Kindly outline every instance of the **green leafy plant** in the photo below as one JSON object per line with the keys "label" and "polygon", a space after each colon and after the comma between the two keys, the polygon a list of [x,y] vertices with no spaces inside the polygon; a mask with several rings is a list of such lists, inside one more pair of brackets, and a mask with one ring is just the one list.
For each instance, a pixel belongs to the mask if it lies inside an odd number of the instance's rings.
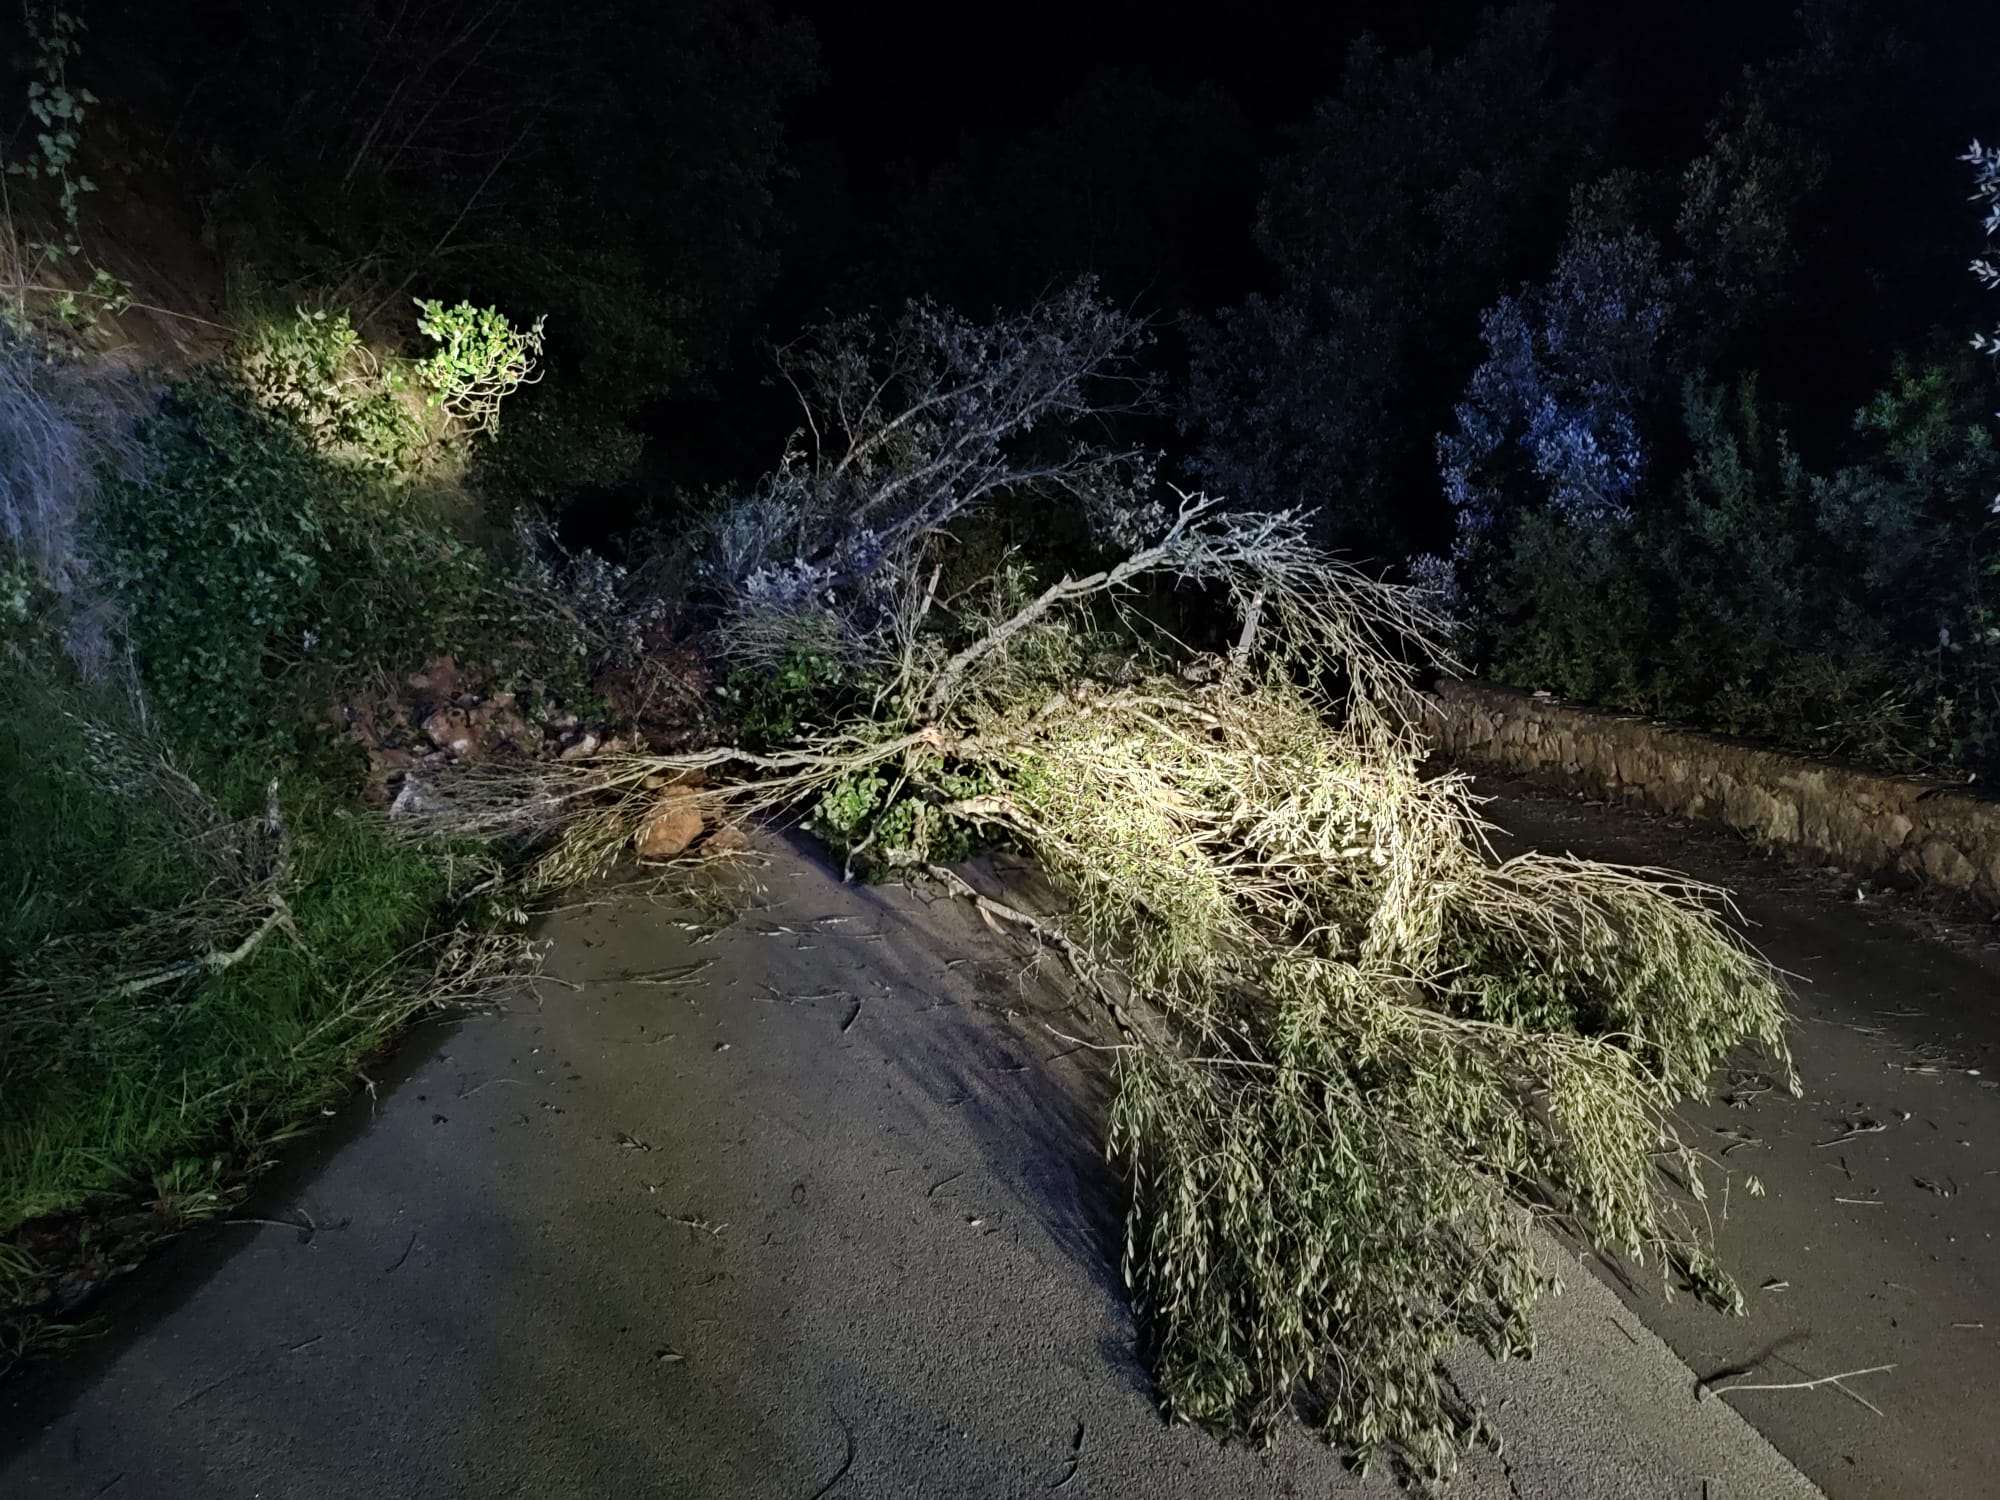
{"label": "green leafy plant", "polygon": [[210,375],[175,387],[142,431],[151,471],[146,483],[113,483],[100,498],[94,545],[108,583],[127,607],[132,655],[161,708],[191,741],[215,748],[285,736],[339,688],[384,665],[415,664],[467,640],[492,611],[489,573],[481,554],[428,510],[424,494],[325,459],[294,421],[264,409],[241,389]]}
{"label": "green leafy plant", "polygon": [[494,307],[479,308],[466,301],[448,309],[441,301],[418,299],[420,332],[440,346],[415,367],[419,378],[428,389],[431,405],[444,411],[471,431],[490,434],[498,428],[501,402],[523,385],[540,379],[537,364],[543,349],[543,320],[538,318],[528,330],[517,329]]}
{"label": "green leafy plant", "polygon": [[996,789],[988,772],[976,766],[949,766],[936,755],[919,755],[893,779],[877,769],[861,769],[831,784],[816,802],[809,826],[846,858],[846,874],[873,879],[911,868],[963,860],[992,839],[993,830],[959,809]]}
{"label": "green leafy plant", "polygon": [[717,696],[734,714],[743,744],[766,749],[794,741],[815,722],[826,722],[830,706],[849,677],[840,660],[829,654],[795,647],[770,665],[736,666],[717,690]]}
{"label": "green leafy plant", "polygon": [[45,4],[24,0],[22,14],[33,53],[34,74],[27,88],[27,108],[34,122],[33,148],[20,159],[6,163],[8,174],[51,182],[56,185],[59,211],[66,238],[63,242],[33,242],[28,248],[46,261],[82,253],[78,235],[81,196],[96,191],[96,184],[76,168],[86,110],[100,101],[87,89],[70,86],[67,68],[80,50],[85,20],[60,0]]}
{"label": "green leafy plant", "polygon": [[329,457],[399,477],[415,472],[428,437],[405,397],[409,383],[399,367],[372,352],[345,312],[299,306],[289,314],[255,319],[233,353],[233,363],[245,389],[262,405],[289,417],[316,450]]}

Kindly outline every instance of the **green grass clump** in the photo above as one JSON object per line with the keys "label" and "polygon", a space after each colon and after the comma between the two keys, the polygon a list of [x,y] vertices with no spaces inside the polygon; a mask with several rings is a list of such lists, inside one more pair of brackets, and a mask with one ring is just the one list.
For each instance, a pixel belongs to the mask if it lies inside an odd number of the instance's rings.
{"label": "green grass clump", "polygon": [[346,1090],[358,1061],[388,1040],[399,1017],[366,1003],[366,979],[409,959],[439,910],[446,890],[441,872],[421,851],[391,843],[384,831],[337,808],[316,786],[294,783],[286,809],[294,840],[288,897],[293,930],[275,933],[244,961],[166,998],[155,993],[98,1003],[75,1025],[56,1058],[43,1046],[27,1051],[25,1077],[0,1064],[0,1156],[0,1234],[42,1215],[72,1210],[100,1193],[155,1189],[171,1173],[181,1196],[219,1189],[223,1181],[288,1133],[317,1105]]}
{"label": "green grass clump", "polygon": [[[0,1357],[47,1332],[51,1289],[64,1275],[94,1280],[164,1233],[222,1209],[273,1148],[349,1087],[359,1065],[451,983],[432,979],[456,932],[451,867],[438,851],[399,839],[337,785],[292,763],[277,776],[275,802],[266,802],[271,762],[244,758],[195,780],[180,773],[141,729],[65,713],[61,698],[26,687],[14,673],[0,724],[0,811],[10,831],[0,851],[0,1233]],[[203,964],[253,938],[237,962]],[[283,831],[277,850],[265,819],[274,805]]]}

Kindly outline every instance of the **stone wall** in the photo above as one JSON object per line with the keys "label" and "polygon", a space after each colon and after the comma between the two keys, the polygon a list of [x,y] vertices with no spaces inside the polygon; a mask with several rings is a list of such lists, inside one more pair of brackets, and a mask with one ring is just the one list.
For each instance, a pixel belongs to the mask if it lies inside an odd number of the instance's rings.
{"label": "stone wall", "polygon": [[1948,784],[1861,771],[1627,716],[1572,707],[1548,698],[1472,682],[1440,682],[1430,701],[1440,753],[1467,767],[1490,766],[1671,815],[1720,823],[1814,863],[1830,864],[1862,878],[1927,888],[2000,913],[2000,802]]}

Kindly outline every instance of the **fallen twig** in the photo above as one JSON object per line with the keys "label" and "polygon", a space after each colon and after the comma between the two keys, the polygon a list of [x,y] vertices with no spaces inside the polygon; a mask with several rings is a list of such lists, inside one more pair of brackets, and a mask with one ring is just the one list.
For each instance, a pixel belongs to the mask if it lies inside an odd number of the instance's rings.
{"label": "fallen twig", "polygon": [[671,1222],[716,1238],[729,1226],[726,1222],[717,1224],[701,1216],[688,1217],[668,1214],[663,1210],[656,1210],[664,1218]]}
{"label": "fallen twig", "polygon": [[1700,1394],[1704,1398],[1710,1395],[1724,1395],[1741,1391],[1781,1391],[1810,1389],[1831,1385],[1876,1414],[1883,1415],[1880,1409],[1844,1384],[1847,1379],[1891,1371],[1898,1367],[1894,1364],[1883,1364],[1795,1382],[1773,1383],[1754,1383],[1740,1382],[1725,1386],[1712,1386],[1702,1383]]}
{"label": "fallen twig", "polygon": [[[300,1244],[309,1243],[320,1227],[304,1210],[298,1210],[299,1220],[285,1220],[248,1216],[235,1216],[222,1221],[226,1224],[285,1228],[297,1232]],[[344,1227],[337,1225],[329,1227]]]}
{"label": "fallen twig", "polygon": [[636,973],[628,973],[619,977],[617,982],[675,987],[691,983],[700,975],[716,963],[715,958],[708,958],[675,968]]}
{"label": "fallen twig", "polygon": [[1823,1148],[1840,1145],[1860,1135],[1879,1133],[1886,1131],[1886,1125],[1871,1118],[1865,1118],[1859,1121],[1847,1124],[1843,1134],[1826,1141],[1815,1143],[1815,1148]]}
{"label": "fallen twig", "polygon": [[1068,1467],[1063,1477],[1049,1487],[1052,1492],[1062,1490],[1078,1476],[1085,1432],[1085,1425],[1079,1421],[1072,1443],[1072,1452],[1067,1461]]}

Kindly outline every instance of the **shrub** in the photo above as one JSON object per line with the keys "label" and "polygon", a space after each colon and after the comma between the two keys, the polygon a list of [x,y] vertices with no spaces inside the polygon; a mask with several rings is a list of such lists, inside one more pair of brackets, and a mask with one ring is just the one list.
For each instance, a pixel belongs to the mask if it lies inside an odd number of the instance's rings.
{"label": "shrub", "polygon": [[733,667],[716,693],[734,717],[741,742],[758,750],[791,743],[815,725],[827,723],[829,712],[850,674],[835,656],[794,647],[773,662]]}
{"label": "shrub", "polygon": [[1488,669],[1503,681],[1553,691],[1569,698],[1637,710],[1658,711],[1647,660],[1655,627],[1654,606],[1643,557],[1644,541],[1637,523],[1631,518],[1578,527],[1543,511],[1522,516],[1514,531],[1512,550],[1487,592]]}
{"label": "shrub", "polygon": [[500,675],[540,682],[573,708],[587,700],[595,674],[608,670],[655,680],[660,670],[652,655],[660,629],[673,610],[666,598],[623,566],[589,550],[573,551],[563,546],[552,525],[518,514],[508,544],[496,550],[494,562],[507,584],[504,625],[489,651],[489,664]]}
{"label": "shrub", "polygon": [[358,464],[398,478],[414,472],[430,439],[408,401],[409,383],[395,360],[384,361],[369,348],[344,312],[300,307],[290,314],[256,319],[233,352],[233,364],[244,390],[262,406],[288,416],[314,450],[334,460]]}
{"label": "shrub", "polygon": [[537,363],[543,346],[543,321],[539,319],[527,330],[517,330],[497,309],[477,307],[466,301],[448,309],[441,301],[419,299],[419,330],[440,347],[416,365],[416,374],[428,389],[430,403],[450,415],[467,431],[490,434],[497,430],[502,401],[523,385],[540,379]]}
{"label": "shrub", "polygon": [[579,392],[545,386],[521,395],[506,424],[473,451],[471,482],[484,503],[489,521],[506,526],[519,514],[551,512],[576,491],[612,489],[630,482],[637,474],[645,441],[614,412]]}
{"label": "shrub", "polygon": [[[1763,118],[1754,100],[1735,137],[1724,131],[1688,181],[1681,226],[1708,287],[1691,287],[1630,232],[1593,238],[1581,220],[1550,283],[1497,305],[1485,319],[1489,353],[1439,450],[1448,494],[1460,513],[1451,582],[1469,596],[1476,654],[1498,676],[1602,703],[1677,715],[1714,727],[1905,770],[2000,772],[2000,452],[1991,419],[2000,398],[1989,367],[1970,356],[1898,363],[1889,382],[1855,417],[1850,461],[1813,477],[1762,413],[1752,377],[1728,394],[1697,376],[1684,383],[1678,435],[1661,418],[1656,391],[1690,352],[1663,337],[1677,301],[1689,316],[1707,295],[1739,309],[1784,272],[1786,206],[1811,189],[1821,166]],[[2000,203],[2000,154],[1973,148],[1980,200]],[[2000,271],[1985,257],[1973,267],[1987,285],[2000,285]],[[1439,581],[1443,560],[1420,559],[1423,576]],[[1971,341],[1982,354],[2000,350],[1984,333]]]}
{"label": "shrub", "polygon": [[1901,679],[1919,725],[1932,728],[1919,754],[1934,764],[1951,759],[1988,775],[2000,773],[2000,524],[1993,511],[2000,484],[2000,455],[1990,417],[1997,397],[1989,369],[1968,360],[1898,365],[1892,382],[1856,415],[1855,432],[1871,452],[1815,485],[1812,505],[1826,564],[1824,582],[1829,633],[1849,655],[1881,661]]}
{"label": "shrub", "polygon": [[1782,435],[1769,432],[1752,380],[1731,392],[1687,383],[1681,409],[1689,458],[1668,503],[1614,518],[1580,518],[1537,509],[1522,517],[1492,597],[1499,606],[1491,656],[1504,679],[1607,705],[1666,714],[1712,713],[1724,695],[1748,702],[1769,688],[1795,653],[1809,648],[1807,603],[1811,508],[1808,480]]}
{"label": "shrub", "polygon": [[141,434],[152,473],[146,483],[114,482],[104,491],[94,541],[108,581],[127,607],[132,655],[162,710],[189,742],[213,750],[285,735],[337,689],[382,665],[411,664],[464,643],[492,612],[486,568],[480,554],[445,527],[422,490],[384,484],[372,474],[325,460],[295,420],[269,411],[224,379],[206,375],[171,389]]}

